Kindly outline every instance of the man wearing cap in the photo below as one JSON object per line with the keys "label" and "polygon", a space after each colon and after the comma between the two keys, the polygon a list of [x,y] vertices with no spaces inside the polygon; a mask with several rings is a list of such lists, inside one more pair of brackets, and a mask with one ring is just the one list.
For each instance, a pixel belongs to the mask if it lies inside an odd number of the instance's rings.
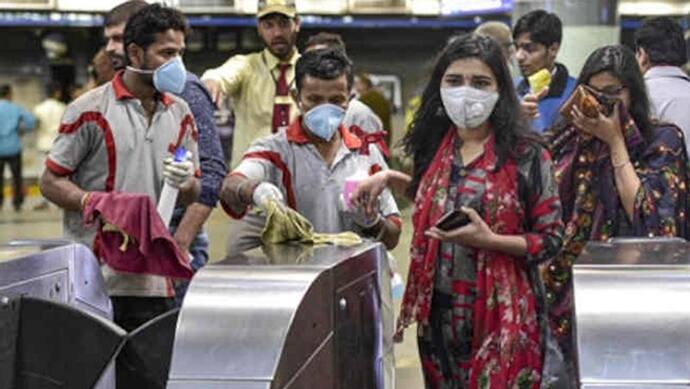
{"label": "man wearing cap", "polygon": [[299,56],[295,44],[300,27],[300,23],[293,0],[260,0],[258,4],[257,21],[258,33],[265,45],[265,50],[247,55],[235,55],[220,67],[206,71],[201,77],[217,104],[223,94],[229,96],[236,118],[231,160],[231,167],[235,167],[250,144],[254,140],[286,128],[299,113],[296,104],[290,96],[290,91],[294,86],[294,68]]}

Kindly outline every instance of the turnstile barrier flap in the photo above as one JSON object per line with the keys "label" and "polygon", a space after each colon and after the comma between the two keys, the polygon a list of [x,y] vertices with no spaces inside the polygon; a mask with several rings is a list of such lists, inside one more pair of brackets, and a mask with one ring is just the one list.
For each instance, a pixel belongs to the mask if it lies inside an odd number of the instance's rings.
{"label": "turnstile barrier flap", "polygon": [[667,385],[690,387],[690,244],[681,239],[643,239],[617,240],[605,243],[590,242],[573,266],[575,337],[579,378],[582,387],[610,387],[649,388]]}

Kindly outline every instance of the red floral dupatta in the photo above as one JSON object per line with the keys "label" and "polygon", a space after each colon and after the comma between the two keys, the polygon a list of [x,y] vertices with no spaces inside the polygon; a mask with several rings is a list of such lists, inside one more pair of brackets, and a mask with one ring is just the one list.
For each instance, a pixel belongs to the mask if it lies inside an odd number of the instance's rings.
{"label": "red floral dupatta", "polygon": [[[497,387],[538,389],[541,377],[542,351],[535,299],[530,283],[524,258],[517,258],[495,251],[478,250],[477,259],[477,295],[473,310],[473,352],[469,388]],[[428,322],[431,305],[434,278],[440,242],[426,237],[423,233],[433,226],[444,212],[447,199],[451,168],[457,141],[456,131],[449,130],[427,171],[421,181],[417,192],[413,217],[414,228],[409,275],[398,323],[398,335],[414,321],[424,324]],[[518,197],[518,165],[510,159],[499,169],[487,169],[486,192],[483,199],[484,219],[495,232],[502,234],[523,234],[521,222],[526,216]],[[485,158],[494,159],[492,138],[485,147]]]}

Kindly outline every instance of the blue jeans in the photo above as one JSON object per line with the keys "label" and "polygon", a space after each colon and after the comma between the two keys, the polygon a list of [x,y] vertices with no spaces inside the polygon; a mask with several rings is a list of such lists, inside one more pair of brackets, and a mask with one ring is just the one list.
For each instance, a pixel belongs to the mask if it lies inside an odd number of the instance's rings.
{"label": "blue jeans", "polygon": [[[209,254],[209,240],[208,235],[202,227],[202,228],[197,235],[192,241],[190,245],[189,251],[192,257],[191,266],[192,269],[195,273],[208,262]],[[185,295],[189,285],[190,281],[186,280],[179,280],[175,282],[175,298],[176,306],[181,306]],[[176,208],[173,215],[169,229],[173,236],[187,208]]]}

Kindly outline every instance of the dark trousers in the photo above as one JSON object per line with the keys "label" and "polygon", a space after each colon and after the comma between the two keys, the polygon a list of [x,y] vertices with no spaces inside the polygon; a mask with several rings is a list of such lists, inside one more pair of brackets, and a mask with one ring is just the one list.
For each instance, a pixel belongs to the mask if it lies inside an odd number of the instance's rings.
{"label": "dark trousers", "polygon": [[[115,323],[128,332],[132,332],[143,324],[156,317],[174,308],[175,304],[174,298],[152,297],[133,297],[125,296],[121,297],[113,296],[111,300],[113,304],[114,318]],[[116,365],[116,381],[117,389],[152,389],[142,377],[144,372],[140,371],[128,361],[118,358]]]}
{"label": "dark trousers", "polygon": [[112,296],[111,300],[113,304],[114,318],[115,323],[128,332],[132,331],[148,321],[176,307],[174,298],[152,297]]}
{"label": "dark trousers", "polygon": [[17,155],[5,157],[0,157],[0,208],[4,201],[4,178],[5,164],[9,164],[10,169],[13,181],[13,203],[15,210],[19,210],[24,200],[24,194],[22,184],[22,162],[21,153],[17,154]]}

